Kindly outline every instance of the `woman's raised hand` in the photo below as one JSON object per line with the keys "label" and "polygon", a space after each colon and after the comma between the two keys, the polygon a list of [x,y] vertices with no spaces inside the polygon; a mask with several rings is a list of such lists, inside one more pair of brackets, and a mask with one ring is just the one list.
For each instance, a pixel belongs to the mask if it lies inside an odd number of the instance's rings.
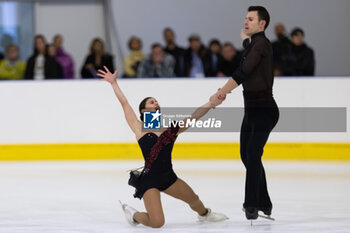
{"label": "woman's raised hand", "polygon": [[99,79],[102,80],[104,80],[110,83],[111,84],[112,84],[117,81],[116,80],[118,71],[119,70],[115,70],[114,74],[113,72],[112,74],[106,66],[104,66],[104,70],[99,69],[97,75],[103,79]]}

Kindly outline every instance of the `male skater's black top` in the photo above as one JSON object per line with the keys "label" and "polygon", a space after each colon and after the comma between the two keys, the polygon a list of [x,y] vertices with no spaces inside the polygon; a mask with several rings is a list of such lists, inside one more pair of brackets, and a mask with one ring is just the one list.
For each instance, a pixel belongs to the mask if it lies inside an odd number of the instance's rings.
{"label": "male skater's black top", "polygon": [[238,84],[242,84],[244,91],[250,92],[263,91],[272,91],[273,81],[274,77],[273,70],[273,53],[272,46],[270,42],[266,37],[264,32],[260,32],[255,34],[251,38],[251,42],[247,39],[243,41],[244,50],[242,54],[242,58],[240,63],[240,67],[236,69],[232,76],[232,77]]}

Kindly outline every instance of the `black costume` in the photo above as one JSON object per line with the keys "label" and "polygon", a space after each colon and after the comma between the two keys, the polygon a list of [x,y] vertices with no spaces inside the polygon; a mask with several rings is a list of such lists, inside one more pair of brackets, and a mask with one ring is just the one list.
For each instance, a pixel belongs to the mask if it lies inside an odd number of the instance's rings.
{"label": "black costume", "polygon": [[243,92],[245,107],[245,112],[241,129],[240,142],[241,158],[246,168],[245,200],[243,206],[247,208],[265,209],[272,208],[272,204],[268,193],[264,168],[262,164],[261,158],[263,154],[263,149],[268,139],[270,133],[278,121],[279,115],[279,111],[272,94],[272,89],[274,77],[273,72],[273,55],[271,43],[265,36],[264,32],[255,33],[251,38],[251,42],[247,39],[243,41],[244,50],[242,56],[240,67],[233,73],[232,78],[239,84],[243,85]]}
{"label": "black costume", "polygon": [[175,142],[179,128],[170,127],[159,136],[153,133],[147,133],[137,141],[142,151],[143,156],[145,160],[145,166],[140,176],[136,181],[131,184],[129,179],[129,184],[136,188],[135,192],[134,197],[141,199],[143,195],[148,189],[155,188],[161,191],[163,191],[170,187],[178,179],[172,168],[171,157],[171,153]]}

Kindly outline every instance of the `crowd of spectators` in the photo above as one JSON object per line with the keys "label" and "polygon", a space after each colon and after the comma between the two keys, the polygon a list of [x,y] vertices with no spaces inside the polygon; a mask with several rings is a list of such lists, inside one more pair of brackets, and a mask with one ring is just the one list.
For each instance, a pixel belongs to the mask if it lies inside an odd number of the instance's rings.
{"label": "crowd of spectators", "polygon": [[142,53],[142,43],[141,39],[135,36],[131,37],[128,42],[130,53],[124,60],[124,78],[157,77],[223,77],[230,76],[239,65],[240,59],[240,54],[231,42],[227,42],[222,46],[219,40],[214,39],[209,42],[208,49],[203,43],[199,35],[194,34],[188,37],[189,47],[185,49],[176,43],[176,39],[175,32],[170,28],[164,28],[163,35],[165,44],[164,48],[160,43],[155,43],[151,45],[150,54],[146,55]]}
{"label": "crowd of spectators", "polygon": [[[142,39],[133,35],[128,42],[129,53],[124,59],[123,78],[157,77],[229,77],[239,65],[241,60],[241,54],[231,42],[221,42],[217,39],[212,39],[206,47],[198,34],[191,34],[188,39],[189,48],[180,47],[176,42],[175,32],[170,28],[164,28],[163,35],[165,46],[157,42],[151,45],[150,53],[145,55],[142,51]],[[48,43],[43,35],[37,35],[34,39],[33,54],[26,62],[19,60],[19,46],[12,44],[6,46],[4,55],[0,53],[0,80],[31,79],[39,80],[48,79],[75,79],[73,58],[63,49],[63,37],[59,34],[54,36],[52,43]],[[272,42],[274,58],[274,76],[313,76],[315,71],[315,63],[314,52],[304,41],[305,34],[301,28],[296,28],[288,35],[283,24],[279,23],[275,25],[276,41]],[[106,66],[110,71],[114,70],[114,63],[113,56],[106,52],[103,40],[95,38],[91,43],[89,52],[81,68],[81,78],[97,78],[97,70]]]}
{"label": "crowd of spectators", "polygon": [[304,31],[300,28],[294,28],[291,32],[289,37],[283,24],[277,23],[275,26],[275,33],[277,40],[272,43],[273,48],[274,64],[274,72],[275,76],[313,76],[315,72],[315,62],[314,51],[305,43],[304,38],[305,36]]}

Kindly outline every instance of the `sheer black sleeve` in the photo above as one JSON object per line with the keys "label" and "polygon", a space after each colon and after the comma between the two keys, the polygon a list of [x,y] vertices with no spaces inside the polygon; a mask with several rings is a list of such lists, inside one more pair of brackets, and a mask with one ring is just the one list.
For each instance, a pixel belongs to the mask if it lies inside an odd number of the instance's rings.
{"label": "sheer black sleeve", "polygon": [[233,74],[232,77],[237,83],[237,84],[241,84],[244,80],[247,80],[252,72],[260,62],[262,58],[266,55],[266,52],[268,48],[268,44],[267,44],[265,39],[261,38],[257,38],[255,41],[249,44],[249,40],[247,39],[243,42],[243,46],[244,46],[246,50],[243,55],[240,66]]}

